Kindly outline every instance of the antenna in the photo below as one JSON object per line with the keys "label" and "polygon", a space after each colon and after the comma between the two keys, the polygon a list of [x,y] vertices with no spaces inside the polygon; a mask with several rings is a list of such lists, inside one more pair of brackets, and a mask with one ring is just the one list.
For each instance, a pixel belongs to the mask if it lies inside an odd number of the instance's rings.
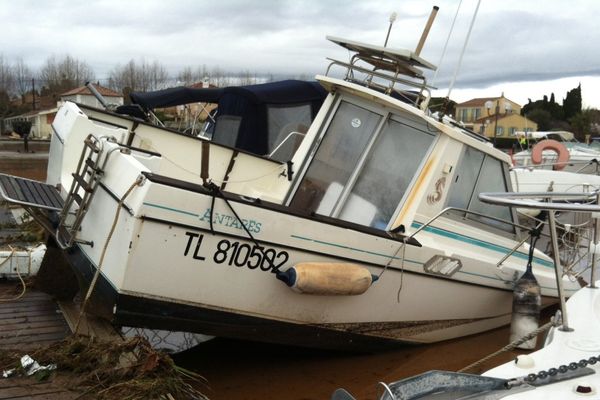
{"label": "antenna", "polygon": [[462,61],[472,30],[478,11],[481,1],[482,0],[478,0],[478,2],[467,34],[459,59],[454,75],[449,87],[448,93],[446,97],[448,100],[449,98],[454,85],[460,68],[462,63]]}
{"label": "antenna", "polygon": [[389,19],[389,25],[388,30],[384,44],[384,48],[385,46],[386,48],[388,41],[392,26],[395,21],[397,17],[397,13],[396,12],[392,12]]}
{"label": "antenna", "polygon": [[446,53],[450,38],[453,32],[453,31],[462,3],[463,0],[460,0],[452,23],[442,52],[439,61],[437,65],[438,67],[435,71],[430,84],[435,87],[435,85],[438,73],[439,70]]}
{"label": "antenna", "polygon": [[435,18],[439,9],[439,7],[437,6],[433,6],[433,8],[426,25],[419,42],[415,51],[415,55],[419,56],[429,32]]}

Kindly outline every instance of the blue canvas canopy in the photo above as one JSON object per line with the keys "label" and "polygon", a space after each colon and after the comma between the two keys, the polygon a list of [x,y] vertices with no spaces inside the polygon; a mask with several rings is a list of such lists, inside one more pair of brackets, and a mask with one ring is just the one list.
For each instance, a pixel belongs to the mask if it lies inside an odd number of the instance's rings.
{"label": "blue canvas canopy", "polygon": [[132,102],[147,110],[199,102],[218,103],[212,141],[262,155],[268,154],[292,132],[305,133],[318,111],[327,93],[318,82],[311,82],[296,80],[285,80],[254,85],[219,88],[193,88],[181,87],[146,93],[136,92],[130,95]]}

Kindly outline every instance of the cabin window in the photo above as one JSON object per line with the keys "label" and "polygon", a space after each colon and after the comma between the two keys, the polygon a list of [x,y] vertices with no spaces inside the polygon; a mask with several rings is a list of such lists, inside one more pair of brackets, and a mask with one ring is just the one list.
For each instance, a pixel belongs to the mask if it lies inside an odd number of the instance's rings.
{"label": "cabin window", "polygon": [[215,125],[214,132],[212,139],[215,143],[225,145],[231,147],[235,147],[237,143],[238,136],[239,130],[241,123],[242,118],[240,116],[226,115],[221,115],[217,117]]}
{"label": "cabin window", "polygon": [[[511,208],[487,204],[480,201],[477,195],[482,192],[507,192],[506,168],[502,162],[471,147],[466,147],[458,164],[448,198],[447,206],[460,208],[509,221],[513,221]],[[468,213],[466,218],[509,232],[514,232],[514,226],[488,218]],[[458,213],[465,218],[465,213],[459,212]]]}
{"label": "cabin window", "polygon": [[291,132],[297,132],[305,134],[312,121],[312,109],[311,104],[303,104],[301,105],[280,107],[276,106],[268,106],[267,110],[268,118],[268,143],[269,153],[275,149],[281,143],[282,143]]}
{"label": "cabin window", "polygon": [[307,211],[329,216],[333,212],[340,194],[346,185],[364,150],[380,121],[382,116],[368,110],[346,102],[342,102],[329,126],[316,154],[309,167],[291,204],[293,206]]}
{"label": "cabin window", "polygon": [[[381,229],[386,228],[416,172],[421,164],[434,138],[432,134],[422,132],[417,129],[394,120],[391,120],[385,124],[365,162],[350,193],[351,193],[340,214],[339,218],[352,222],[362,223]],[[354,199],[366,199],[370,208],[363,208],[361,213],[357,213],[356,206],[351,200]]]}
{"label": "cabin window", "polygon": [[409,125],[407,121],[386,118],[385,124],[383,115],[346,102],[341,102],[314,157],[291,202],[291,206],[310,212],[380,229],[386,229],[389,224],[414,176],[421,165],[435,137],[434,132],[426,132]]}

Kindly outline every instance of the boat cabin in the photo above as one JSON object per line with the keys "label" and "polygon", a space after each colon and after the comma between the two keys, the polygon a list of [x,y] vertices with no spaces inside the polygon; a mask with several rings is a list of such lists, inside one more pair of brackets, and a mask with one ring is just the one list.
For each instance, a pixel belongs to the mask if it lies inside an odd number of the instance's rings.
{"label": "boat cabin", "polygon": [[[446,120],[432,117],[427,109],[430,89],[420,68],[436,68],[412,52],[368,45],[336,38],[329,39],[355,53],[349,62],[333,60],[327,73],[341,67],[346,77],[318,76],[317,80],[329,94],[298,146],[281,158],[255,155],[273,147],[273,135],[260,137],[263,150],[251,152],[236,146],[249,138],[242,124],[231,124],[235,118],[220,105],[214,136],[206,151],[202,148],[207,140],[182,134],[166,135],[163,129],[144,123],[125,124],[123,117],[113,118],[108,113],[79,106],[93,120],[125,129],[116,140],[140,150],[159,153],[155,156],[132,154],[155,175],[199,185],[206,183],[206,177],[224,192],[287,208],[291,212],[320,218],[340,220],[355,226],[387,232],[413,232],[434,217],[452,224],[464,224],[466,229],[474,226],[507,236],[516,235],[513,223],[517,219],[510,208],[482,203],[478,198],[479,192],[506,192],[511,187],[508,172],[510,157],[491,146],[487,140]],[[265,110],[275,111],[283,119],[311,114],[293,107],[265,106]],[[49,174],[49,184],[61,182],[55,174]],[[230,88],[219,94],[221,101],[234,90]],[[65,172],[74,169],[77,161],[73,157],[71,168],[61,168]],[[441,216],[436,215],[449,207],[453,208]],[[272,123],[280,129],[284,125]],[[206,165],[201,161],[208,158]]]}
{"label": "boat cabin", "polygon": [[216,111],[210,113],[200,135],[209,139],[216,143],[232,147],[260,155],[266,155],[278,161],[287,161],[299,145],[312,121],[318,112],[327,93],[319,83],[296,80],[285,80],[252,85],[217,88],[199,88],[179,87],[150,92],[135,92],[130,95],[132,105],[122,107],[116,110],[129,115],[137,107],[143,111],[143,115],[151,113],[153,109],[196,103],[208,103],[217,105]]}
{"label": "boat cabin", "polygon": [[[332,94],[324,106],[324,111],[293,160],[296,169],[296,178],[285,199],[285,203],[297,210],[338,219],[381,230],[406,232],[420,226],[412,222],[415,216],[423,223],[448,206],[456,208],[445,215],[455,220],[479,224],[486,229],[514,234],[514,226],[500,221],[516,221],[510,208],[484,204],[477,197],[480,192],[506,192],[510,186],[507,156],[490,146],[484,138],[455,126],[450,126],[433,118],[419,106],[428,100],[423,95],[428,86],[424,83],[413,84],[419,91],[396,90],[396,83],[408,84],[406,80],[388,80],[388,86],[374,80],[384,75],[373,76],[373,71],[355,64],[359,60],[378,67],[411,72],[411,76],[425,80],[418,67],[433,67],[413,53],[380,48],[336,38],[329,39],[357,53],[349,63],[332,60],[334,65],[346,68],[346,80],[340,80],[322,76],[317,78]],[[359,72],[366,73],[362,80],[357,77]],[[408,102],[409,97],[415,99],[414,105]],[[482,216],[488,214],[497,220]]]}

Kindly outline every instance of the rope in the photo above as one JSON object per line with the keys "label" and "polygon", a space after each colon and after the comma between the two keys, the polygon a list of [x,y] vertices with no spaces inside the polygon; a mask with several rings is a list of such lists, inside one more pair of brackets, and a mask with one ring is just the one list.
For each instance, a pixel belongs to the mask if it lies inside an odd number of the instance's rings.
{"label": "rope", "polygon": [[[263,178],[271,175],[277,172],[280,174],[284,173],[286,170],[286,165],[277,165],[276,167],[270,170],[264,174],[259,176],[242,180],[230,180],[228,179],[224,180],[210,179],[211,181],[222,185],[224,183],[241,183],[252,182]],[[172,160],[161,153],[161,157],[176,167],[191,174],[195,175],[199,172],[191,170]],[[159,152],[158,150],[152,146],[149,147],[154,151]]]}
{"label": "rope", "polygon": [[96,285],[104,260],[108,245],[114,233],[124,201],[126,199],[136,186],[140,186],[143,179],[140,175],[136,180],[128,189],[118,202],[117,208],[110,231],[103,247],[98,266],[89,287],[81,308],[74,331],[77,336],[81,320],[86,308],[87,304]]}
{"label": "rope", "polygon": [[225,202],[228,207],[237,219],[240,224],[250,239],[261,253],[263,255],[263,259],[267,259],[271,270],[275,273],[279,272],[274,269],[273,262],[265,256],[265,251],[256,238],[252,234],[232,206],[229,201],[223,194],[220,188],[211,181],[206,187],[210,190],[212,194],[211,213],[210,219],[211,229],[211,233],[214,234],[212,222],[212,214],[214,209],[215,199],[217,196]]}
{"label": "rope", "polygon": [[505,346],[499,350],[457,371],[458,372],[464,372],[474,368],[505,352],[507,352],[532,339],[542,332],[544,332],[552,327],[558,326],[560,324],[558,320],[554,321],[554,319],[540,327],[521,338],[514,341]]}
{"label": "rope", "polygon": [[[19,266],[17,264],[16,272],[22,286],[22,290],[20,294],[15,297],[11,298],[0,298],[0,303],[3,302],[10,302],[18,300],[24,296],[26,292],[27,287],[25,282],[21,275]],[[4,260],[0,263],[0,267],[6,263],[7,261],[13,257],[16,251],[12,246],[8,245],[8,246],[11,250],[11,254]],[[30,266],[31,264],[31,259],[30,261]],[[30,256],[31,258],[31,254],[30,252]]]}
{"label": "rope", "polygon": [[400,285],[397,294],[397,302],[400,303],[400,295],[403,285],[403,279],[405,262],[406,238],[407,237],[403,237],[403,241],[396,250],[392,256],[391,256],[381,272],[379,274],[376,279],[380,279],[381,277],[391,264],[396,257],[402,248],[401,265],[401,276]]}

